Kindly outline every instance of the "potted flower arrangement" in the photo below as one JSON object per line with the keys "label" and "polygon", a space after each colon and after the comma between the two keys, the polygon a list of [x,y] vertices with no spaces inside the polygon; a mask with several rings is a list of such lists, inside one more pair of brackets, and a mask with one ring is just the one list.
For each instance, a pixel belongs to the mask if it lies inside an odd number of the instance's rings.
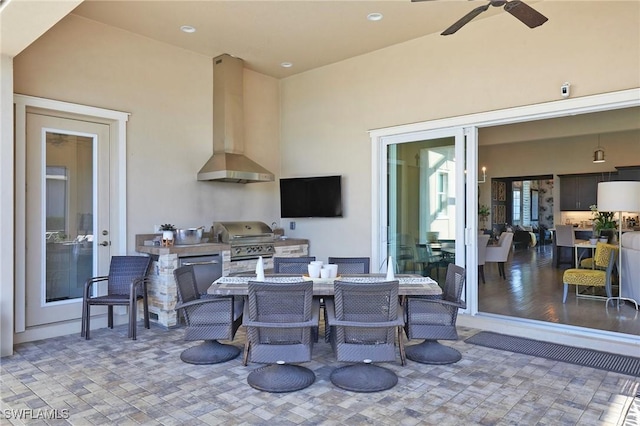
{"label": "potted flower arrangement", "polygon": [[478,209],[478,214],[482,223],[482,229],[486,229],[486,222],[490,214],[490,210],[488,206],[484,205],[480,205]]}
{"label": "potted flower arrangement", "polygon": [[175,226],[171,224],[162,224],[159,228],[163,235],[162,239],[163,239],[164,243],[169,241],[173,242],[174,238],[174,234],[176,230]]}
{"label": "potted flower arrangement", "polygon": [[612,239],[615,235],[616,223],[614,219],[614,212],[604,212],[598,211],[596,205],[591,205],[590,208],[593,215],[592,219],[593,223],[594,237],[600,237],[601,241],[606,238],[608,240]]}

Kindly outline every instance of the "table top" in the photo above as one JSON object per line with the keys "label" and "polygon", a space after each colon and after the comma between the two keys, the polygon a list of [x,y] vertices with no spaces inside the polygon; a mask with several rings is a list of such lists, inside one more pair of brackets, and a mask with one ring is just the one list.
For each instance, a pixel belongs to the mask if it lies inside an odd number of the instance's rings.
{"label": "table top", "polygon": [[574,243],[574,247],[578,248],[582,247],[587,248],[595,248],[597,244],[593,244],[593,245],[588,241],[579,241],[581,242],[576,242]]}
{"label": "table top", "polygon": [[[399,280],[399,295],[411,296],[426,295],[437,295],[442,294],[442,290],[435,280],[429,277],[424,277],[416,275],[396,275],[395,279]],[[248,282],[256,278],[255,274],[242,276],[230,276],[222,277],[215,281],[208,290],[208,294],[223,295],[248,295]],[[338,280],[352,282],[357,282],[386,281],[386,274],[359,274],[357,275],[344,275],[335,279],[313,279],[314,296],[330,296],[334,295],[334,280]],[[272,282],[298,282],[305,278],[299,275],[279,274],[265,276],[265,281]]]}
{"label": "table top", "polygon": [[[590,248],[595,249],[597,244],[592,244],[588,241],[579,241],[581,242],[576,242],[574,245],[574,247],[579,248]],[[614,245],[619,245],[617,244],[612,244]],[[611,244],[612,243],[609,243],[607,244]]]}

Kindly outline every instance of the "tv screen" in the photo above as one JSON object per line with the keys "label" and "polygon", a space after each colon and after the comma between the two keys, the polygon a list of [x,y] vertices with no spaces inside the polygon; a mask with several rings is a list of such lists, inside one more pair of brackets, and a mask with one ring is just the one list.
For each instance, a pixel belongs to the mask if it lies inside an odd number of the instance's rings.
{"label": "tv screen", "polygon": [[281,218],[321,217],[342,217],[341,180],[341,176],[336,176],[307,177],[297,178],[288,178],[280,179],[280,192]]}

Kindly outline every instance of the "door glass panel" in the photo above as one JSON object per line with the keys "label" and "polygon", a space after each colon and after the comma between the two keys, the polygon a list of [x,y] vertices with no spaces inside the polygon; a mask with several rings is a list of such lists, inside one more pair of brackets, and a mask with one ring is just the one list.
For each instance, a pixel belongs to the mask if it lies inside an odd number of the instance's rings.
{"label": "door glass panel", "polygon": [[455,263],[456,213],[455,193],[456,187],[455,146],[455,137],[390,145],[387,149],[388,166],[387,187],[388,201],[387,205],[388,253],[396,261],[398,273],[417,273],[435,278],[443,276],[448,263]]}
{"label": "door glass panel", "polygon": [[44,222],[45,226],[45,277],[45,299],[47,303],[82,297],[84,282],[93,275],[93,158],[93,139],[89,137],[46,132],[46,165]]}

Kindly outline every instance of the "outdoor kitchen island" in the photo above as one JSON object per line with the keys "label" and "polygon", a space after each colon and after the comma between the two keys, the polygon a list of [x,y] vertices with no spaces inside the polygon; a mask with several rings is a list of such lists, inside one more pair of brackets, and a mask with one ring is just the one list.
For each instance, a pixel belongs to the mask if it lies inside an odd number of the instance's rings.
{"label": "outdoor kitchen island", "polygon": [[[257,259],[231,260],[231,245],[226,243],[202,243],[198,244],[163,247],[159,246],[145,246],[143,242],[151,240],[161,234],[141,234],[136,236],[136,252],[152,255],[152,268],[150,272],[150,282],[148,286],[148,301],[151,321],[157,324],[168,328],[176,326],[178,317],[174,308],[177,302],[177,291],[173,271],[184,262],[194,258],[208,257],[221,259],[220,276],[227,276],[234,273],[255,271]],[[307,256],[309,251],[309,241],[305,239],[288,238],[284,239],[275,238],[273,243],[274,247],[274,256],[283,257],[294,257]],[[265,269],[273,269],[273,261],[271,257],[264,257]],[[139,312],[138,318],[142,318],[142,312]],[[143,306],[139,304],[139,311]]]}

